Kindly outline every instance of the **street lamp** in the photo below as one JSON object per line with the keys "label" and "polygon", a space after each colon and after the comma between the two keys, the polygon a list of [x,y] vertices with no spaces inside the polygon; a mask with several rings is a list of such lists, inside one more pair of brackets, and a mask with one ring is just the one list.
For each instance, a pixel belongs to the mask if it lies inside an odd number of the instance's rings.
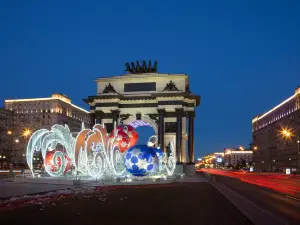
{"label": "street lamp", "polygon": [[31,135],[31,131],[29,129],[25,129],[22,133],[22,136],[27,137]]}
{"label": "street lamp", "polygon": [[[25,128],[27,129],[23,130],[22,135],[23,136],[25,140],[24,141],[24,148],[26,151],[27,142],[29,137],[31,136],[32,132],[29,128]],[[23,158],[21,154],[21,160],[23,163]]]}
{"label": "street lamp", "polygon": [[12,131],[10,130],[8,130],[7,133],[8,135],[12,135]]}
{"label": "street lamp", "polygon": [[287,138],[291,136],[291,132],[289,130],[285,129],[284,128],[281,132],[282,135]]}
{"label": "street lamp", "polygon": [[[297,163],[298,173],[300,170],[299,160],[300,154],[300,145],[299,147],[300,141],[298,135],[297,136]],[[293,135],[292,134],[288,129],[282,129],[281,134],[282,134],[284,138],[289,138]]]}
{"label": "street lamp", "polygon": [[15,143],[19,143],[19,139],[15,139]]}

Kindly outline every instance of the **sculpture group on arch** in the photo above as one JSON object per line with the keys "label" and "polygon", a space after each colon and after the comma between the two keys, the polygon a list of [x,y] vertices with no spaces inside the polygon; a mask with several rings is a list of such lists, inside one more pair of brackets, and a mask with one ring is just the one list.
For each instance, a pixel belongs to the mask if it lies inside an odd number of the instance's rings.
{"label": "sculpture group on arch", "polygon": [[92,129],[85,129],[84,126],[80,132],[74,135],[70,130],[68,126],[56,125],[52,126],[51,130],[41,129],[32,134],[27,146],[26,159],[33,177],[42,175],[35,172],[33,164],[33,158],[36,152],[40,152],[42,156],[44,165],[44,173],[51,177],[67,177],[76,179],[81,178],[98,178],[104,179],[128,177],[138,177],[145,176],[149,177],[156,176],[171,176],[174,172],[176,164],[176,158],[174,148],[174,142],[170,141],[170,150],[168,153],[162,152],[157,145],[157,136],[150,137],[148,143],[144,145],[136,145],[138,138],[138,134],[132,125],[122,125],[116,126],[115,122],[113,131],[109,134],[104,125],[99,124],[95,124]]}

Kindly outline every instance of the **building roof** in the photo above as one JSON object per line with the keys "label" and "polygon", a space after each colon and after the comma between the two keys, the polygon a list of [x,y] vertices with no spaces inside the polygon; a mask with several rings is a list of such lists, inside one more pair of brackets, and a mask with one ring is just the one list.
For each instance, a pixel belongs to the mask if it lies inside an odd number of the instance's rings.
{"label": "building roof", "polygon": [[166,76],[172,78],[176,78],[181,76],[182,77],[188,77],[188,75],[183,73],[179,74],[160,73],[159,73],[143,73],[139,74],[123,74],[118,76],[104,77],[98,77],[95,81],[95,82],[104,81],[109,81],[122,79],[135,78],[133,79],[147,77],[155,78],[166,77]]}
{"label": "building roof", "polygon": [[282,102],[268,111],[261,115],[257,116],[253,118],[252,123],[254,123],[260,120],[266,116],[273,112],[277,109],[284,105],[293,99],[300,94],[300,86],[298,85],[296,89],[295,88],[295,92],[294,95],[293,95],[286,99]]}
{"label": "building roof", "polygon": [[40,98],[16,99],[11,99],[5,100],[5,103],[20,103],[25,102],[42,101],[55,100],[59,100],[64,102],[70,105],[75,108],[80,110],[86,113],[88,113],[90,112],[78,106],[71,103],[71,99],[65,95],[57,93],[53,93],[51,97],[45,98]]}

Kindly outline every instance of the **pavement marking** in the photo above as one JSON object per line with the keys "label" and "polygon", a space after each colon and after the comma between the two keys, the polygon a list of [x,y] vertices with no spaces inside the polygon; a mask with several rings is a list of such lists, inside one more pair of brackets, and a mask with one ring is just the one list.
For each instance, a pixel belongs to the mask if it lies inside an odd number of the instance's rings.
{"label": "pavement marking", "polygon": [[286,222],[274,216],[274,215],[262,208],[261,208],[251,201],[247,199],[231,189],[222,184],[218,183],[210,183],[229,200],[247,217],[255,224],[258,225],[264,225],[268,224],[277,225],[289,225]]}
{"label": "pavement marking", "polygon": [[293,196],[283,195],[286,197],[300,202],[300,199],[299,198],[291,197]]}

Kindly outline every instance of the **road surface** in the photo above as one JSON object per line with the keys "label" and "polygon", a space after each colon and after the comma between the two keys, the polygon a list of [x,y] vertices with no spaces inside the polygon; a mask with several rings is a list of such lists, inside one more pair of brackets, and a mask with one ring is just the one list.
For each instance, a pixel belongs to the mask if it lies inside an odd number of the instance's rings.
{"label": "road surface", "polygon": [[298,176],[286,176],[279,174],[267,174],[238,172],[212,169],[205,169],[201,172],[216,176],[216,181],[224,184],[244,197],[257,205],[261,208],[266,210],[278,218],[286,222],[286,224],[296,225],[300,225],[300,200],[299,196],[300,180]]}

